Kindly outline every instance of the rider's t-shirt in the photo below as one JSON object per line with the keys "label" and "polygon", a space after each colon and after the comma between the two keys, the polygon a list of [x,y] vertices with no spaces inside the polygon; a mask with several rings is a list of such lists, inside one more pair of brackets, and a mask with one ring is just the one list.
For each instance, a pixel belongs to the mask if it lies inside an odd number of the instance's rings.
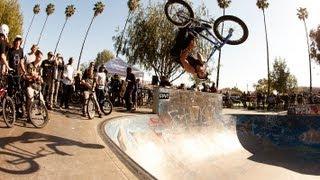
{"label": "rider's t-shirt", "polygon": [[5,41],[1,41],[0,39],[0,55],[3,54],[7,54],[7,43]]}
{"label": "rider's t-shirt", "polygon": [[188,28],[180,28],[178,31],[175,41],[175,43],[173,47],[170,52],[173,57],[180,57],[181,52],[187,48],[192,40],[194,39],[194,36],[189,32]]}
{"label": "rider's t-shirt", "polygon": [[21,48],[17,49],[13,48],[10,48],[8,52],[8,59],[9,67],[15,70],[15,72],[18,72],[19,66],[19,62],[20,64],[21,58],[22,60],[24,56],[23,49]]}

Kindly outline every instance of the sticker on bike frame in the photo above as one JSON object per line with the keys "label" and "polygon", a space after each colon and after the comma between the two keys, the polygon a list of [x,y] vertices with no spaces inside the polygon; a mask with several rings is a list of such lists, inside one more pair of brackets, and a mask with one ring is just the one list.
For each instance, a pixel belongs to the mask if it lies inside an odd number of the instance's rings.
{"label": "sticker on bike frame", "polygon": [[169,93],[159,93],[159,99],[169,99],[170,95]]}

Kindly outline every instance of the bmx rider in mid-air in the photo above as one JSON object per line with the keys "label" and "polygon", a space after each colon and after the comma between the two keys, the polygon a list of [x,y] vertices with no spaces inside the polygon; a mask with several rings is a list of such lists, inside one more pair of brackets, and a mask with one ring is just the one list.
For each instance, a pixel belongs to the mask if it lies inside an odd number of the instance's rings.
{"label": "bmx rider in mid-air", "polygon": [[197,35],[195,32],[200,33],[205,29],[201,28],[194,28],[193,31],[188,27],[182,27],[184,28],[179,28],[178,32],[176,36],[175,43],[172,49],[171,50],[171,54],[174,60],[183,67],[185,71],[191,74],[195,75],[200,79],[204,80],[207,79],[208,73],[207,74],[205,63],[203,62],[203,58],[201,54],[198,52],[196,56],[192,54],[195,47],[196,47],[196,43]]}

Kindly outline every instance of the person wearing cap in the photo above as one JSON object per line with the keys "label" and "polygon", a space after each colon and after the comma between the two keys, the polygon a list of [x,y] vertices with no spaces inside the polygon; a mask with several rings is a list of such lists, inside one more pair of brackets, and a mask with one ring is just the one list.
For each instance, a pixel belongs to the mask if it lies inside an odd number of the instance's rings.
{"label": "person wearing cap", "polygon": [[3,75],[5,74],[7,69],[10,69],[7,59],[8,41],[9,28],[6,24],[2,24],[0,27],[0,58],[2,66],[1,69],[1,74]]}
{"label": "person wearing cap", "polygon": [[43,60],[41,64],[41,70],[42,68],[41,74],[44,81],[43,90],[44,97],[47,102],[48,102],[47,106],[50,111],[52,108],[53,102],[53,98],[54,80],[54,71],[55,65],[54,54],[51,52],[50,51],[47,55],[47,59]]}
{"label": "person wearing cap", "polygon": [[73,77],[74,73],[74,69],[72,65],[74,60],[73,60],[72,56],[70,59],[69,57],[68,63],[69,64],[65,65],[64,70],[62,76],[62,94],[60,104],[60,108],[62,108],[64,104],[65,108],[65,109],[69,109],[69,101],[73,92],[73,82],[74,78]]}
{"label": "person wearing cap", "polygon": [[36,58],[35,52],[38,50],[38,46],[36,45],[32,45],[32,46],[29,53],[26,54],[22,63],[21,64],[21,69],[24,74],[26,73],[26,66],[31,63],[35,62]]}
{"label": "person wearing cap", "polygon": [[22,75],[21,66],[22,61],[23,63],[24,57],[24,53],[22,48],[21,47],[22,41],[22,37],[19,35],[17,35],[14,40],[13,43],[13,45],[10,49],[9,47],[7,58],[8,56],[8,62],[9,66],[14,72],[14,74],[18,75]]}

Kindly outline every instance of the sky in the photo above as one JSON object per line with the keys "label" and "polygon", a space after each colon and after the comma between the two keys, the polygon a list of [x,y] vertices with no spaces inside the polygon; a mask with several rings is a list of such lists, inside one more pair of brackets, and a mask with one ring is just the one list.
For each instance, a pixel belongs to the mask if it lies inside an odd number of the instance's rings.
{"label": "sky", "polygon": [[[267,23],[269,36],[270,55],[271,65],[275,58],[280,57],[285,59],[291,72],[297,77],[299,86],[309,86],[309,71],[308,56],[305,33],[303,23],[298,19],[296,14],[298,7],[306,7],[309,12],[309,18],[307,22],[309,29],[315,29],[320,23],[320,0],[269,0],[270,5],[266,12]],[[244,43],[237,46],[231,46],[227,45],[223,48],[221,61],[222,65],[220,72],[220,88],[237,86],[242,90],[253,90],[253,86],[258,80],[267,76],[267,69],[265,37],[262,12],[256,6],[256,0],[232,0],[231,6],[226,10],[227,14],[238,16],[246,23],[249,29],[249,39]],[[62,26],[65,19],[64,12],[66,6],[73,3],[77,9],[75,14],[69,21],[64,32],[58,51],[62,53],[65,58],[72,57],[78,59],[83,39],[93,13],[92,9],[94,4],[98,0],[20,0],[22,12],[24,17],[24,31],[25,33],[33,15],[32,9],[35,4],[40,4],[42,9],[41,13],[36,17],[29,36],[26,46],[28,50],[32,43],[36,43],[46,16],[44,10],[47,4],[52,3],[56,5],[56,10],[54,14],[49,17],[47,26],[40,44],[41,49],[45,52],[50,50],[53,51]],[[87,40],[82,57],[82,62],[92,60],[96,57],[97,53],[105,49],[114,50],[112,37],[116,34],[115,30],[118,28],[122,29],[128,13],[127,4],[127,0],[102,0],[107,5],[104,13],[98,16],[95,20]],[[218,8],[216,0],[194,0],[194,7],[203,2],[206,5],[211,15],[216,18],[222,15],[222,11]],[[313,80],[313,87],[320,87],[320,66],[312,62]],[[190,86],[192,83],[187,75],[175,82],[177,84],[183,82]],[[212,60],[214,67],[216,67],[217,54]],[[145,80],[150,80],[151,74],[146,73]],[[141,0],[142,5],[146,5],[149,0]],[[216,70],[211,78],[215,80]]]}

